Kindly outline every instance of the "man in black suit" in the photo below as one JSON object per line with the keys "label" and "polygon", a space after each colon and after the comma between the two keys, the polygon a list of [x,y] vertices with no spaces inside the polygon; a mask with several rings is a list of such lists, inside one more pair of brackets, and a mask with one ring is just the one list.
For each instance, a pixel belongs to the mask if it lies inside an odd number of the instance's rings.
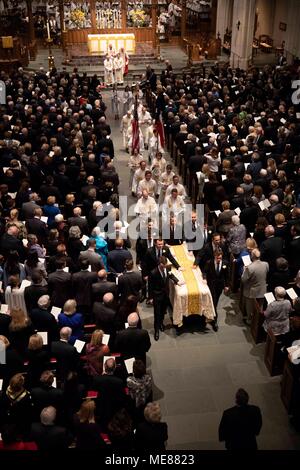
{"label": "man in black suit", "polygon": [[63,327],[60,331],[60,340],[51,343],[51,353],[53,357],[57,359],[57,378],[63,383],[67,377],[68,373],[71,371],[77,371],[79,364],[80,357],[75,347],[68,343],[69,342],[72,332],[71,328],[67,327]]}
{"label": "man in black suit", "polygon": [[289,264],[292,276],[295,277],[300,269],[300,223],[293,225],[291,229],[291,234],[293,238],[289,245],[288,250],[288,256]]}
{"label": "man in black suit", "polygon": [[146,266],[147,258],[147,253],[148,249],[153,248],[155,244],[155,240],[158,236],[158,231],[154,228],[154,224],[152,220],[149,220],[146,228],[140,232],[139,236],[136,242],[136,265],[141,269],[143,285],[142,288],[142,297],[141,301],[147,297],[147,284],[145,281],[145,277],[147,277],[147,264]]}
{"label": "man in black suit", "polygon": [[265,228],[265,232],[266,240],[262,242],[260,247],[261,257],[261,261],[268,262],[269,266],[269,277],[276,269],[276,259],[283,255],[284,246],[284,242],[281,237],[275,237],[274,235],[275,231],[274,226],[270,225]]}
{"label": "man in black suit", "polygon": [[[39,298],[44,295],[48,295],[48,287],[45,281],[42,272],[37,269],[33,271],[31,278],[32,284],[26,287],[24,291],[24,297],[26,305],[27,310],[29,313],[33,309],[37,307]],[[43,329],[39,331],[44,331]]]}
{"label": "man in black suit", "polygon": [[159,238],[155,240],[154,247],[148,249],[145,258],[145,265],[144,263],[145,271],[145,277],[148,277],[153,270],[158,266],[160,257],[163,256],[168,259],[173,266],[177,269],[182,270],[182,269],[176,260],[171,253],[169,248],[165,246],[165,242],[161,239],[163,238]]}
{"label": "man in black suit", "polygon": [[39,451],[52,451],[66,450],[71,443],[72,442],[72,438],[66,429],[66,428],[56,425],[55,426],[56,413],[56,409],[52,406],[48,406],[42,410],[40,417],[41,421],[40,423],[33,423],[31,429],[31,438],[37,445]]}
{"label": "man in black suit", "polygon": [[248,404],[249,396],[247,392],[243,389],[239,389],[236,394],[236,404],[235,406],[224,411],[219,427],[219,441],[225,441],[225,446],[227,450],[257,450],[256,436],[259,435],[262,425],[262,418],[260,409],[257,406]]}
{"label": "man in black suit", "polygon": [[115,301],[114,297],[112,293],[106,293],[103,297],[103,302],[94,302],[92,310],[94,318],[97,328],[103,329],[107,334],[113,334],[115,330],[114,327],[114,322],[116,314],[116,308]]}
{"label": "man in black suit", "polygon": [[55,263],[56,267],[56,271],[49,274],[48,281],[48,289],[51,300],[52,305],[58,307],[63,307],[65,302],[72,297],[72,277],[70,273],[63,270],[66,268],[66,263],[65,258],[58,258]]}
{"label": "man in black suit", "polygon": [[107,273],[105,269],[101,269],[97,274],[98,278],[97,282],[92,284],[92,295],[93,301],[101,302],[103,298],[103,296],[107,293],[112,293],[115,299],[117,296],[118,289],[116,284],[107,280]]}
{"label": "man in black suit", "polygon": [[201,147],[196,147],[195,152],[195,154],[190,157],[188,163],[188,165],[191,176],[195,177],[197,172],[201,171],[205,158],[202,154],[202,152]]}
{"label": "man in black suit", "polygon": [[19,233],[19,228],[15,225],[11,225],[7,230],[2,236],[0,242],[0,252],[5,258],[9,255],[10,251],[17,251],[20,258],[20,262],[24,262],[26,256],[26,252],[22,242],[18,237]]}
{"label": "man in black suit", "polygon": [[89,233],[89,229],[87,219],[84,217],[82,217],[82,211],[80,207],[75,207],[73,210],[73,217],[69,218],[67,222],[70,227],[73,226],[78,226],[80,229],[82,234],[88,235]]}
{"label": "man in black suit", "polygon": [[96,414],[101,420],[101,424],[105,427],[116,412],[125,406],[126,402],[126,398],[123,381],[118,377],[114,375],[116,367],[115,358],[108,358],[104,364],[104,371],[103,375],[94,377],[93,388],[94,390],[99,392],[99,395],[96,401]]}
{"label": "man in black suit", "polygon": [[37,304],[37,308],[34,308],[31,310],[29,315],[32,322],[34,328],[38,331],[48,331],[48,337],[49,345],[53,341],[57,341],[59,338],[59,331],[58,324],[53,314],[51,314],[49,310],[50,304],[50,299],[49,295],[42,295],[38,300]]}
{"label": "man in black suit", "polygon": [[183,228],[181,224],[177,223],[177,218],[173,215],[170,216],[169,227],[166,229],[170,232],[168,232],[168,237],[170,238],[165,238],[165,244],[171,246],[182,245],[185,239]]}
{"label": "man in black suit", "polygon": [[32,218],[27,220],[25,226],[26,224],[27,233],[30,234],[36,235],[38,239],[40,245],[41,245],[45,244],[48,236],[48,229],[46,223],[41,220],[42,215],[43,213],[41,208],[36,208],[34,211],[34,217]]}
{"label": "man in black suit", "polygon": [[185,235],[185,242],[186,240],[188,250],[193,252],[195,259],[196,259],[199,252],[207,242],[208,243],[211,242],[212,236],[212,229],[205,224],[202,227],[198,220],[198,216],[196,211],[192,211],[191,216],[191,220],[186,223],[184,227]]}
{"label": "man in black suit", "polygon": [[195,265],[199,265],[199,266],[202,271],[205,265],[209,260],[213,259],[214,253],[215,250],[219,250],[220,249],[223,253],[224,258],[227,260],[228,258],[228,251],[226,247],[224,242],[223,242],[220,234],[216,233],[214,233],[211,238],[198,253],[198,254],[195,260]]}
{"label": "man in black suit", "polygon": [[214,331],[218,331],[217,318],[218,318],[217,307],[219,299],[224,289],[225,294],[229,289],[228,285],[229,283],[229,265],[223,259],[223,254],[221,250],[217,248],[213,255],[213,259],[208,260],[205,265],[202,271],[204,277],[211,292],[212,297],[216,315],[215,319],[211,323]]}
{"label": "man in black suit", "polygon": [[135,357],[137,359],[141,359],[146,365],[146,352],[148,352],[151,346],[151,343],[148,331],[137,327],[139,320],[138,313],[134,312],[129,315],[127,320],[128,324],[128,328],[124,330],[119,331],[116,336],[114,346],[114,350],[118,352],[122,353],[122,357],[127,358]]}
{"label": "man in black suit", "polygon": [[73,294],[78,306],[78,311],[89,316],[92,305],[92,284],[97,282],[97,273],[89,271],[89,262],[86,260],[81,260],[79,264],[81,269],[79,272],[73,274],[72,278]]}
{"label": "man in black suit", "polygon": [[120,238],[115,240],[115,249],[109,252],[108,255],[107,260],[109,268],[109,270],[115,273],[119,274],[124,272],[125,268],[125,264],[126,260],[130,260],[132,259],[132,255],[131,254],[128,250],[124,248],[124,240]]}
{"label": "man in black suit", "polygon": [[121,304],[126,300],[129,295],[133,295],[139,299],[140,297],[142,286],[143,286],[141,272],[133,270],[134,264],[133,259],[129,260],[126,260],[125,265],[126,271],[122,275],[118,277],[118,290]]}
{"label": "man in black suit", "polygon": [[154,331],[155,329],[154,338],[157,341],[159,338],[159,330],[164,331],[164,326],[163,321],[167,310],[171,305],[169,297],[169,280],[172,280],[175,284],[179,284],[179,280],[171,273],[166,269],[167,263],[167,258],[162,255],[159,259],[159,263],[157,267],[152,270],[150,274],[150,286],[153,297],[154,315]]}
{"label": "man in black suit", "polygon": [[53,386],[54,379],[54,375],[52,371],[46,370],[41,374],[39,386],[32,388],[31,393],[34,405],[35,418],[38,418],[43,408],[50,406],[54,406],[57,410],[61,411],[63,400],[63,391]]}

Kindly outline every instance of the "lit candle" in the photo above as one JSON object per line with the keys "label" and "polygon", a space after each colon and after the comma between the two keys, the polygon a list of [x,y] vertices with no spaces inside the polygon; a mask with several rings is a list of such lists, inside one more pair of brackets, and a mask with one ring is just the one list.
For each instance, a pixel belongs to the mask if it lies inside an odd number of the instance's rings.
{"label": "lit candle", "polygon": [[49,21],[47,21],[47,33],[48,39],[51,39],[50,32],[50,28]]}

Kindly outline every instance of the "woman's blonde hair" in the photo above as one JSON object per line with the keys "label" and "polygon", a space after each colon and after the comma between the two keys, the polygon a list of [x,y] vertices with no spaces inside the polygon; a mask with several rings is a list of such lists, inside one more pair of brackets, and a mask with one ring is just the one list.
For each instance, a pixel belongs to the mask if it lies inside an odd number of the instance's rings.
{"label": "woman's blonde hair", "polygon": [[48,196],[47,200],[47,204],[50,205],[54,205],[56,201],[56,200],[55,196]]}
{"label": "woman's blonde hair", "polygon": [[29,339],[28,348],[30,350],[37,350],[42,349],[43,345],[43,340],[42,336],[38,334],[33,334],[35,335],[31,335]]}
{"label": "woman's blonde hair", "polygon": [[94,416],[95,408],[95,402],[92,400],[85,400],[82,404],[77,414],[80,422],[83,423],[94,423],[95,421],[95,414]]}
{"label": "woman's blonde hair", "polygon": [[76,312],[77,304],[75,300],[74,299],[70,299],[66,301],[63,308],[63,312],[67,315],[71,315]]}
{"label": "woman's blonde hair", "polygon": [[91,338],[90,343],[92,346],[97,346],[102,345],[102,342],[104,333],[102,330],[98,329],[96,329],[92,334]]}
{"label": "woman's blonde hair", "polygon": [[11,315],[11,321],[9,325],[9,330],[12,331],[16,331],[26,327],[30,324],[30,321],[27,315],[23,310],[19,308],[16,308],[11,310],[10,317]]}
{"label": "woman's blonde hair", "polygon": [[18,219],[19,213],[18,209],[12,209],[10,212],[10,218],[14,218]]}
{"label": "woman's blonde hair", "polygon": [[254,238],[248,238],[246,241],[246,247],[248,250],[252,250],[256,248],[257,248],[257,244]]}
{"label": "woman's blonde hair", "polygon": [[147,421],[151,423],[157,423],[161,421],[161,411],[160,406],[158,402],[151,402],[146,405],[144,412],[144,416],[146,420]]}

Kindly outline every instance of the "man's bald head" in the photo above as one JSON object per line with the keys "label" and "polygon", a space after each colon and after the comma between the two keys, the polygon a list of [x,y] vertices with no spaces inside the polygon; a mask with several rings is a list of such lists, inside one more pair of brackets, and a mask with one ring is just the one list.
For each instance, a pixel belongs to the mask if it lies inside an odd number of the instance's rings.
{"label": "man's bald head", "polygon": [[127,321],[129,326],[134,327],[136,327],[138,323],[139,319],[139,317],[137,313],[136,312],[132,312],[134,313],[131,313],[128,317]]}
{"label": "man's bald head", "polygon": [[100,269],[102,270],[99,270],[98,274],[98,278],[101,280],[107,279],[107,273],[105,269]]}
{"label": "man's bald head", "polygon": [[103,303],[106,305],[108,305],[112,303],[114,299],[114,297],[112,293],[106,293],[103,297]]}

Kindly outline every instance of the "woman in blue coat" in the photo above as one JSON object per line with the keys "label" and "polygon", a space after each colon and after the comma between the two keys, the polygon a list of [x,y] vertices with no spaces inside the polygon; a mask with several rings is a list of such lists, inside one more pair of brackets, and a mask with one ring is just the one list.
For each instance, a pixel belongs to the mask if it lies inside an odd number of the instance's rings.
{"label": "woman in blue coat", "polygon": [[60,329],[63,327],[69,327],[73,330],[70,338],[70,344],[74,344],[77,339],[81,339],[83,336],[83,326],[84,322],[82,313],[76,313],[77,305],[76,300],[70,299],[65,302],[63,309],[63,312],[58,315],[58,324]]}

